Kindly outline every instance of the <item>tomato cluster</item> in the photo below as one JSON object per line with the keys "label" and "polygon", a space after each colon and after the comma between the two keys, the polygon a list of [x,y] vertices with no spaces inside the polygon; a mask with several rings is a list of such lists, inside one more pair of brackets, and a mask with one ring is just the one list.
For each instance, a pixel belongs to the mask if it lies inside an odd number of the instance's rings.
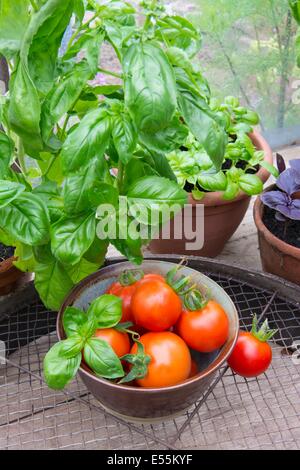
{"label": "tomato cluster", "polygon": [[[119,281],[112,284],[106,292],[122,299],[122,314],[121,323],[115,328],[97,330],[95,336],[107,341],[124,365],[132,384],[147,388],[157,388],[175,385],[198,374],[198,367],[191,355],[191,350],[203,353],[209,353],[219,349],[226,343],[229,333],[229,323],[226,311],[214,300],[204,301],[203,296],[195,288],[187,289],[187,282],[184,277],[172,284],[172,277],[152,273],[135,276],[127,272]],[[259,331],[256,317],[254,317],[252,332],[240,332],[237,343],[228,362],[234,372],[244,377],[255,377],[265,372],[272,361],[272,350],[267,341],[277,332],[269,330],[267,319]],[[131,342],[130,333],[135,341]]]}
{"label": "tomato cluster", "polygon": [[[129,334],[126,328],[99,330],[95,334],[109,343],[117,355],[126,363],[126,357],[131,358],[138,355],[138,343],[143,346],[144,353],[149,359],[145,375],[134,379],[134,385],[146,388],[157,388],[175,385],[193,376],[197,375],[198,369],[196,362],[192,360],[190,349],[205,353],[219,349],[227,340],[229,329],[229,322],[226,314],[220,305],[213,300],[209,301],[201,308],[194,310],[190,310],[185,307],[183,299],[173,286],[168,284],[167,280],[159,274],[151,273],[143,276],[139,279],[124,277],[111,285],[106,293],[122,298],[122,314],[121,325],[127,326],[129,321],[131,331],[141,334],[137,342],[130,343]],[[127,367],[129,371],[132,367],[134,360]]]}

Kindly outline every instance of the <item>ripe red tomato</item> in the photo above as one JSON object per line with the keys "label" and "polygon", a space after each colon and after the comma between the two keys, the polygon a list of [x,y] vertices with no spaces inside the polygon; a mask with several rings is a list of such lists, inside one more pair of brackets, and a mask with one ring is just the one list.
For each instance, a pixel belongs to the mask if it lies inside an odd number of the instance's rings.
{"label": "ripe red tomato", "polygon": [[270,365],[272,360],[272,350],[269,344],[258,339],[252,333],[241,331],[238,338],[236,345],[228,361],[229,366],[239,375],[246,378],[256,377],[264,373]]}
{"label": "ripe red tomato", "polygon": [[151,273],[145,275],[142,279],[130,285],[123,285],[119,282],[116,282],[111,285],[107,291],[107,295],[108,294],[114,295],[122,299],[122,317],[120,322],[129,322],[127,321],[133,322],[134,320],[131,308],[131,302],[133,294],[135,291],[137,286],[140,285],[149,280],[156,280],[160,281],[165,282],[164,277],[158,274]]}
{"label": "ripe red tomato", "polygon": [[182,303],[180,298],[170,286],[161,280],[153,279],[149,279],[138,284],[132,298],[131,307],[135,323],[137,325],[154,332],[158,332],[167,330],[177,323],[177,321],[180,316],[182,308]]}
{"label": "ripe red tomato", "polygon": [[119,282],[115,282],[107,291],[107,295],[108,294],[114,295],[122,299],[122,317],[120,322],[129,322],[133,321],[133,317],[131,308],[131,304],[132,296],[136,288],[136,283],[128,286],[122,286]]}
{"label": "ripe red tomato", "polygon": [[[144,388],[158,388],[172,386],[177,384],[185,380],[189,377],[191,370],[191,357],[189,349],[181,338],[173,333],[169,332],[152,333],[148,332],[140,338],[140,342],[144,345],[145,353],[151,357],[151,361],[148,367],[148,372],[145,378],[137,380],[138,385]],[[137,343],[131,349],[132,354],[137,354]]]}
{"label": "ripe red tomato", "polygon": [[189,347],[200,352],[205,353],[211,352],[220,348],[227,340],[229,332],[229,320],[223,308],[215,301],[211,300],[204,308],[194,311],[183,311],[175,329],[181,337],[182,337]]}
{"label": "ripe red tomato", "polygon": [[137,285],[140,285],[149,280],[157,280],[162,282],[166,282],[165,279],[162,275],[153,273],[148,273],[150,274],[145,274],[143,278],[137,282]]}
{"label": "ripe red tomato", "polygon": [[112,328],[107,329],[97,329],[94,336],[102,339],[108,343],[112,348],[118,357],[121,357],[129,353],[130,349],[130,342],[129,337],[127,333],[123,333]]}

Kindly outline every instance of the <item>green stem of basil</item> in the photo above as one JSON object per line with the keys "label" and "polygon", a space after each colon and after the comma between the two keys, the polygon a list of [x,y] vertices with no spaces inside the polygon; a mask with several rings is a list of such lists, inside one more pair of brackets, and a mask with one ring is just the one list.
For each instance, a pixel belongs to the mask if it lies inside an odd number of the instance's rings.
{"label": "green stem of basil", "polygon": [[33,11],[38,11],[38,7],[35,1],[36,0],[30,0],[30,2],[32,6],[32,8],[35,10]]}
{"label": "green stem of basil", "polygon": [[23,145],[21,138],[18,138],[18,151],[17,153],[19,165],[24,176],[26,177],[26,172],[27,172],[26,168],[25,159],[25,155]]}
{"label": "green stem of basil", "polygon": [[121,160],[119,160],[118,168],[117,185],[120,195],[122,195],[123,186],[124,174],[124,166]]}
{"label": "green stem of basil", "polygon": [[98,68],[98,72],[103,73],[103,74],[111,76],[116,78],[123,79],[123,76],[121,74],[111,71],[101,68]]}
{"label": "green stem of basil", "polygon": [[90,23],[96,19],[97,18],[97,14],[96,14],[85,23],[79,26],[75,32],[72,35],[68,43],[67,47],[67,51],[69,50],[72,45],[74,41],[82,30],[83,30],[90,25]]}

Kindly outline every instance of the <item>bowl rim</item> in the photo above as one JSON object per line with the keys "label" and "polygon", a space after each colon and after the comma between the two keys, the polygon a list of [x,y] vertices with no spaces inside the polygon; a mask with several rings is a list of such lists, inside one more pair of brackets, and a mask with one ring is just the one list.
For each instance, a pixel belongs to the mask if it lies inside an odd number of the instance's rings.
{"label": "bowl rim", "polygon": [[[93,380],[114,390],[125,390],[134,393],[138,393],[149,394],[174,391],[195,383],[207,377],[217,371],[226,361],[231,354],[236,344],[238,338],[240,326],[239,315],[236,306],[230,297],[221,286],[204,274],[187,265],[186,267],[199,273],[217,286],[227,298],[232,305],[234,314],[234,325],[235,331],[232,343],[227,352],[222,356],[221,352],[225,345],[221,348],[219,356],[213,361],[211,365],[193,377],[189,378],[178,384],[170,386],[158,388],[145,388],[114,383],[106,379],[97,376],[89,372],[87,368],[80,366],[78,371],[89,379]],[[96,272],[87,277],[74,287],[65,299],[58,312],[56,323],[56,331],[59,341],[64,339],[60,332],[62,325],[62,317],[64,312],[67,307],[72,305],[80,293],[94,284],[99,278],[106,274],[110,274],[111,268],[125,265],[134,266],[128,261],[125,260],[108,266],[105,266]],[[150,262],[156,264],[162,263],[158,260],[144,259],[143,263]],[[177,263],[163,261],[164,264],[177,265]]]}

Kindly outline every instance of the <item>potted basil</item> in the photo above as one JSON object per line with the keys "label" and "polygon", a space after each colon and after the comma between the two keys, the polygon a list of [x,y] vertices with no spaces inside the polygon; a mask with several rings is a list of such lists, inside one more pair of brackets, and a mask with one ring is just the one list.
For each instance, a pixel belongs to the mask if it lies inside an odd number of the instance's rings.
{"label": "potted basil", "polygon": [[[222,164],[227,143],[227,135],[218,113],[211,110],[206,93],[207,84],[200,71],[193,66],[191,61],[198,52],[201,44],[200,34],[187,20],[179,16],[170,16],[159,1],[142,1],[144,22],[140,22],[140,15],[130,3],[112,0],[101,4],[94,0],[51,0],[14,2],[2,0],[0,16],[0,52],[7,60],[10,72],[9,91],[1,101],[0,114],[2,129],[1,139],[6,143],[1,148],[0,185],[0,227],[18,249],[18,261],[23,270],[32,270],[35,275],[35,285],[45,306],[57,310],[72,287],[103,264],[109,242],[113,244],[122,254],[135,263],[141,263],[143,239],[132,236],[126,228],[135,220],[141,233],[149,224],[132,209],[140,204],[149,211],[153,208],[160,214],[162,204],[183,206],[187,200],[186,192],[180,187],[165,155],[179,148],[190,130],[205,150],[217,169]],[[122,233],[100,239],[96,232],[99,205],[110,204],[118,212],[120,200],[127,203],[128,211]],[[120,64],[120,74],[101,67],[101,51],[104,44],[111,45]],[[94,79],[99,71],[118,80],[116,85],[95,86]],[[66,47],[61,49],[62,39],[70,23],[75,27]],[[112,168],[118,168],[117,177],[112,175]],[[5,244],[5,238],[1,236],[0,242]]]}
{"label": "potted basil", "polygon": [[[263,191],[263,185],[267,180],[271,173],[277,177],[278,173],[273,164],[273,158],[272,151],[265,139],[252,127],[260,122],[257,114],[241,106],[238,99],[233,97],[227,97],[223,104],[211,98],[210,105],[213,111],[223,120],[228,138],[228,142],[220,169],[216,170],[203,145],[190,133],[180,148],[166,155],[179,184],[189,193],[189,202],[192,207],[192,219],[197,218],[197,204],[204,204],[204,246],[200,249],[191,250],[186,248],[188,241],[184,235],[179,239],[175,238],[176,224],[183,225],[187,223],[186,215],[178,214],[171,227],[172,240],[164,240],[162,232],[157,239],[152,241],[150,248],[153,253],[172,253],[214,257],[221,253],[225,245],[240,225],[249,206],[251,196],[259,194]],[[196,223],[192,220],[194,227]]]}
{"label": "potted basil", "polygon": [[260,253],[264,270],[270,273],[284,278],[290,281],[300,285],[300,240],[299,236],[300,230],[300,160],[294,160],[290,162],[291,167],[286,169],[283,159],[278,156],[279,166],[281,172],[276,184],[268,188],[261,197],[257,199],[254,209],[254,218],[258,231]]}

